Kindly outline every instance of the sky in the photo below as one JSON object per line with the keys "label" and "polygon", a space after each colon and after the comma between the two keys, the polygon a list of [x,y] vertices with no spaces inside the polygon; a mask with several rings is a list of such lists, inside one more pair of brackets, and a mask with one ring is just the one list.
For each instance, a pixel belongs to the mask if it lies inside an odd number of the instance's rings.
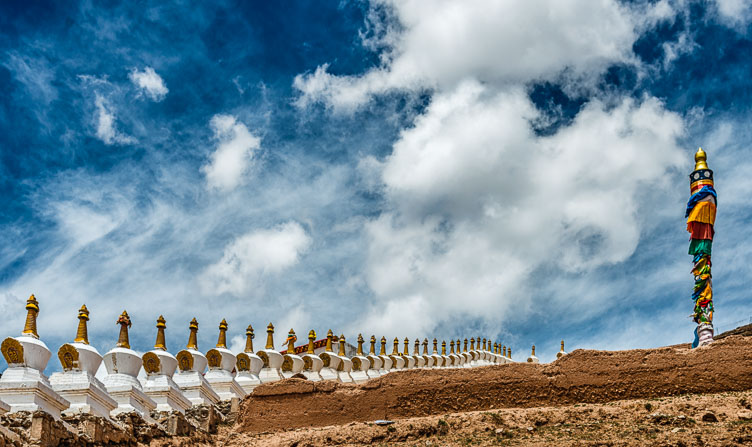
{"label": "sky", "polygon": [[[245,326],[252,324],[260,347],[267,323],[274,322],[278,347],[291,327],[303,341],[310,328],[323,337],[329,328],[353,341],[359,334],[416,339],[490,338],[512,348],[514,360],[525,360],[533,343],[542,362],[553,360],[563,338],[568,350],[650,348],[693,340],[690,262],[684,216],[694,152],[702,145],[715,174],[719,203],[713,261],[716,327],[723,329],[752,315],[749,298],[751,191],[752,7],[743,0],[689,1],[531,0],[293,2],[281,8],[273,2],[159,2],[3,2],[0,6],[0,299],[0,336],[16,336],[23,329],[25,300],[34,292],[40,304],[39,334],[53,352],[75,337],[77,309],[85,303],[90,311],[89,340],[104,354],[117,340],[116,318],[126,308],[132,319],[131,345],[142,352],[152,348],[159,314],[167,319],[167,346],[174,354],[186,344],[190,319],[198,318],[201,350],[215,346],[219,321],[227,319],[232,350],[243,350]],[[47,370],[60,368],[54,356]]]}

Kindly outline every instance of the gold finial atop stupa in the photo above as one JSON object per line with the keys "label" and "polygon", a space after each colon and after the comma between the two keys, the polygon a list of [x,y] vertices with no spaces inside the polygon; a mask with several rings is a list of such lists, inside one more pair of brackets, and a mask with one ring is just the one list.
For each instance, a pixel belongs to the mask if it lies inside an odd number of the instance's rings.
{"label": "gold finial atop stupa", "polygon": [[315,330],[310,330],[308,336],[307,354],[313,355],[315,352],[314,343],[316,339],[316,334]]}
{"label": "gold finial atop stupa", "polygon": [[33,293],[29,298],[25,307],[27,311],[27,316],[24,328],[21,335],[27,335],[38,339],[37,327],[36,323],[37,315],[39,312],[39,308],[38,303]]}
{"label": "gold finial atop stupa", "polygon": [[535,345],[532,345],[532,351],[531,356],[535,356]]}
{"label": "gold finial atop stupa", "polygon": [[331,329],[329,329],[327,333],[327,338],[325,350],[327,352],[333,352],[332,341],[333,343],[333,333]]}
{"label": "gold finial atop stupa", "polygon": [[471,337],[470,340],[470,347],[471,351],[475,350],[475,342],[474,338]]}
{"label": "gold finial atop stupa", "polygon": [[454,347],[455,343],[454,340],[450,340],[450,354],[454,354]]}
{"label": "gold finial atop stupa", "polygon": [[380,351],[379,355],[381,356],[385,356],[386,354],[386,339],[383,335],[380,341]]}
{"label": "gold finial atop stupa", "polygon": [[510,346],[508,349],[507,347],[508,358],[510,358],[511,360],[512,354],[512,350]]}
{"label": "gold finial atop stupa", "polygon": [[428,339],[426,338],[424,338],[424,340],[422,344],[423,346],[423,355],[428,355]]}
{"label": "gold finial atop stupa", "polygon": [[246,330],[246,343],[244,351],[246,353],[253,353],[254,351],[253,344],[253,340],[255,337],[254,330],[251,324],[249,324]]}
{"label": "gold finial atop stupa", "polygon": [[77,343],[89,344],[88,338],[87,323],[89,319],[89,312],[84,303],[79,310],[78,315],[79,322],[76,337],[73,341]]}
{"label": "gold finial atop stupa", "polygon": [[338,338],[339,351],[338,355],[342,357],[346,356],[345,349],[345,337],[342,333]]}
{"label": "gold finial atop stupa", "polygon": [[695,171],[703,169],[709,169],[707,163],[707,156],[704,150],[700,147],[696,153],[694,157],[695,161]]}
{"label": "gold finial atop stupa", "polygon": [[295,342],[297,341],[297,337],[293,329],[291,328],[288,334],[287,343],[288,344],[287,349],[287,354],[291,355],[296,353],[295,352]]}
{"label": "gold finial atop stupa", "polygon": [[409,339],[406,337],[404,340],[404,344],[403,353],[402,355],[407,356],[409,356]]}
{"label": "gold finial atop stupa", "polygon": [[438,342],[436,338],[434,338],[433,341],[433,350],[432,354],[438,354]]}
{"label": "gold finial atop stupa", "polygon": [[507,357],[507,347],[503,345],[502,346],[503,352],[503,356],[506,357]]}
{"label": "gold finial atop stupa", "polygon": [[270,322],[267,327],[267,338],[266,345],[265,349],[269,349],[273,350],[274,348],[273,336],[274,332],[274,327],[272,323]]}
{"label": "gold finial atop stupa", "polygon": [[116,345],[117,347],[130,348],[129,341],[128,329],[131,325],[131,321],[126,311],[124,310],[118,319],[116,323],[117,324],[121,325],[118,341]]}
{"label": "gold finial atop stupa", "polygon": [[375,335],[372,335],[370,339],[370,346],[369,355],[375,355],[375,346],[376,340]]}
{"label": "gold finial atop stupa", "polygon": [[164,331],[166,327],[166,321],[161,314],[157,320],[157,324],[156,326],[158,330],[154,347],[154,349],[166,350],[165,334]]}
{"label": "gold finial atop stupa", "polygon": [[198,350],[197,341],[198,322],[195,317],[189,322],[189,339],[185,349],[191,349]]}
{"label": "gold finial atop stupa", "polygon": [[561,349],[563,352],[564,348],[564,340],[561,340]]}
{"label": "gold finial atop stupa", "polygon": [[363,356],[363,344],[365,340],[364,339],[362,336],[362,334],[359,334],[357,340],[358,344],[356,354],[358,356]]}
{"label": "gold finial atop stupa", "polygon": [[414,350],[413,355],[415,356],[419,356],[420,354],[420,340],[418,339],[416,339],[414,343]]}
{"label": "gold finial atop stupa", "polygon": [[441,355],[444,356],[446,355],[446,341],[444,340],[441,345],[442,346]]}
{"label": "gold finial atop stupa", "polygon": [[393,353],[392,351],[391,355],[399,355],[399,341],[398,337],[395,337],[393,341]]}
{"label": "gold finial atop stupa", "polygon": [[218,340],[216,346],[216,348],[226,348],[226,333],[228,329],[228,325],[225,319],[224,319],[220,322],[219,327],[219,333]]}
{"label": "gold finial atop stupa", "polygon": [[464,347],[463,352],[467,352],[468,350],[468,340],[466,337],[464,340]]}

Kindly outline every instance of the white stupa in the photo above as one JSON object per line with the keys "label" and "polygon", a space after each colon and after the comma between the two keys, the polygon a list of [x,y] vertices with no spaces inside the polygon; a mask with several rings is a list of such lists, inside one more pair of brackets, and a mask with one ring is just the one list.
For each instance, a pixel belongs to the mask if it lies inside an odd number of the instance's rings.
{"label": "white stupa", "polygon": [[246,393],[251,393],[253,389],[262,383],[259,377],[259,373],[263,366],[263,362],[261,358],[254,353],[253,344],[253,340],[255,337],[253,328],[250,324],[246,330],[246,343],[244,351],[237,355],[236,364],[237,373],[235,379],[240,386],[244,389]]}
{"label": "white stupa", "polygon": [[217,343],[215,348],[209,350],[206,355],[209,370],[204,376],[221,400],[230,400],[236,397],[242,399],[247,393],[234,378],[233,372],[236,366],[236,356],[226,347],[226,334],[228,327],[227,322],[223,319],[219,326],[219,334]]}
{"label": "white stupa", "polygon": [[536,357],[535,352],[535,345],[532,345],[532,348],[531,355],[527,360],[528,363],[540,363],[538,358]]}
{"label": "white stupa", "polygon": [[405,363],[405,369],[412,369],[416,368],[417,364],[415,358],[409,354],[409,339],[406,337],[404,340],[404,348],[402,356]]}
{"label": "white stupa", "polygon": [[176,411],[183,413],[192,406],[192,402],[185,397],[181,390],[172,378],[176,370],[178,362],[176,358],[166,350],[165,334],[166,324],[165,318],[161,314],[157,320],[157,334],[154,349],[146,353],[142,357],[143,367],[146,373],[146,378],[141,380],[143,391],[157,403],[156,411],[165,412]]}
{"label": "white stupa", "polygon": [[109,413],[119,405],[106,391],[105,386],[94,376],[102,361],[102,357],[96,349],[89,344],[88,337],[87,322],[89,318],[89,312],[84,304],[78,312],[79,323],[76,336],[73,343],[65,343],[58,351],[58,355],[63,371],[54,373],[50,378],[50,383],[55,391],[70,402],[70,407],[62,413],[66,415],[81,414],[89,414],[107,419],[111,418]]}
{"label": "white stupa", "polygon": [[353,380],[357,383],[363,383],[371,378],[368,373],[371,369],[370,360],[363,354],[363,347],[364,339],[360,333],[357,340],[358,345],[357,346],[356,354],[352,359],[352,370],[350,374]]}
{"label": "white stupa", "polygon": [[125,310],[116,321],[121,326],[118,341],[115,348],[104,355],[103,360],[108,374],[102,381],[108,393],[118,404],[117,408],[111,411],[111,415],[127,412],[138,412],[146,421],[154,422],[149,413],[158,405],[142,391],[142,386],[137,377],[142,365],[142,358],[130,348],[128,330],[131,325],[131,320]]}
{"label": "white stupa", "polygon": [[380,341],[380,346],[379,357],[382,361],[382,367],[379,372],[383,375],[388,373],[392,371],[393,367],[393,360],[386,353],[386,339],[383,335]]}
{"label": "white stupa", "polygon": [[273,342],[274,327],[271,321],[267,327],[267,340],[265,349],[261,350],[256,353],[261,359],[263,362],[263,366],[259,373],[259,377],[262,383],[272,382],[281,380],[284,378],[281,372],[281,367],[284,360],[282,355],[274,349],[274,340]]}
{"label": "white stupa", "polygon": [[0,346],[0,350],[8,365],[0,380],[0,400],[7,404],[4,408],[9,407],[9,412],[42,410],[50,414],[56,419],[60,419],[62,411],[69,407],[69,401],[54,391],[48,379],[43,372],[52,354],[43,341],[39,340],[36,322],[39,307],[35,296],[31,295],[26,304],[27,314],[25,326],[21,336],[13,338],[6,338]]}
{"label": "white stupa", "polygon": [[428,369],[433,368],[435,363],[435,359],[428,353],[428,343],[429,343],[427,338],[424,338],[423,343],[422,341],[423,351],[422,356],[424,360],[424,368]]}
{"label": "white stupa", "polygon": [[308,336],[308,341],[307,352],[302,355],[304,366],[303,375],[309,380],[314,382],[323,380],[320,372],[324,366],[324,362],[319,356],[315,354],[315,349],[316,331],[310,330]]}
{"label": "white stupa", "polygon": [[295,342],[297,341],[297,337],[293,329],[291,328],[288,334],[288,338],[286,339],[287,347],[286,353],[283,355],[282,372],[283,377],[289,378],[302,372],[304,368],[304,361],[295,351]]}
{"label": "white stupa", "polygon": [[393,341],[393,350],[389,357],[392,361],[392,365],[391,369],[392,371],[405,369],[405,359],[400,355],[399,348],[399,340],[396,336]]}
{"label": "white stupa", "polygon": [[327,332],[327,340],[325,350],[326,351],[318,355],[323,362],[323,366],[320,372],[321,377],[325,380],[332,380],[339,381],[339,377],[337,371],[340,366],[342,359],[333,352],[333,333],[331,329]]}
{"label": "white stupa", "polygon": [[194,405],[211,404],[215,404],[220,401],[220,397],[213,389],[209,383],[204,377],[208,361],[204,354],[198,350],[197,341],[198,323],[195,317],[189,324],[189,339],[185,349],[180,351],[176,356],[178,369],[174,375],[173,380],[181,390],[186,398]]}
{"label": "white stupa", "polygon": [[561,346],[560,350],[556,355],[557,359],[558,359],[568,354],[565,352],[564,347],[564,340],[561,340]]}
{"label": "white stupa", "polygon": [[370,363],[367,373],[370,378],[375,378],[381,376],[382,365],[383,361],[380,357],[376,355],[375,350],[376,337],[373,334],[370,339],[370,346],[369,353],[367,357]]}
{"label": "white stupa", "polygon": [[339,349],[338,356],[341,360],[339,365],[337,369],[337,373],[339,381],[343,383],[353,383],[354,380],[350,373],[351,373],[353,367],[353,363],[351,359],[346,356],[345,347],[345,335],[340,335],[338,339],[338,345]]}

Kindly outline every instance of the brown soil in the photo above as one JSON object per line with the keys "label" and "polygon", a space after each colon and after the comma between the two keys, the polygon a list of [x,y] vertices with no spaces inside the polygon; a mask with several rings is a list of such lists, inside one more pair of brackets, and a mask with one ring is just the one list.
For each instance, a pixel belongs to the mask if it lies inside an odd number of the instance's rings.
{"label": "brown soil", "polygon": [[703,395],[688,395],[642,400],[626,400],[601,404],[577,404],[570,406],[491,410],[482,412],[456,413],[398,420],[393,425],[379,426],[371,422],[360,422],[337,426],[298,429],[273,433],[237,433],[230,427],[222,429],[215,444],[230,447],[250,446],[269,447],[358,446],[362,445],[403,446],[563,446],[567,447],[582,446],[735,446],[752,445],[752,391]]}
{"label": "brown soil", "polygon": [[603,403],[627,399],[646,399],[693,393],[719,393],[752,389],[752,337],[730,336],[715,342],[709,346],[692,350],[682,346],[646,350],[610,351],[577,350],[550,364],[513,364],[470,369],[444,370],[415,370],[393,373],[360,385],[339,384],[330,382],[313,383],[298,379],[291,379],[259,387],[243,401],[235,428],[236,432],[255,433],[279,431],[302,427],[317,427],[387,419],[394,420],[452,413],[507,408],[545,407],[589,403]]}

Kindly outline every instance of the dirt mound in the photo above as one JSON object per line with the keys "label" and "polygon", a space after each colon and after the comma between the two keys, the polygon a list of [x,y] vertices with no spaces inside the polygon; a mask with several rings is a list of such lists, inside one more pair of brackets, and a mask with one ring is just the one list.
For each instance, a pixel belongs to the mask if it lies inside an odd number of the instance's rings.
{"label": "dirt mound", "polygon": [[242,402],[236,429],[243,432],[268,432],[294,428],[333,425],[382,419],[400,419],[458,412],[518,407],[556,406],[577,403],[599,403],[625,399],[652,398],[691,393],[714,393],[752,389],[752,338],[731,336],[704,347],[692,350],[685,347],[673,347],[645,350],[611,351],[577,350],[550,364],[541,365],[521,363],[470,369],[428,370],[411,370],[389,374],[361,385],[340,384],[331,382],[313,383],[297,378],[258,387]]}
{"label": "dirt mound", "polygon": [[731,336],[735,336],[735,335],[748,337],[752,335],[752,324],[747,324],[749,325],[742,326],[715,336],[715,340],[719,340]]}

